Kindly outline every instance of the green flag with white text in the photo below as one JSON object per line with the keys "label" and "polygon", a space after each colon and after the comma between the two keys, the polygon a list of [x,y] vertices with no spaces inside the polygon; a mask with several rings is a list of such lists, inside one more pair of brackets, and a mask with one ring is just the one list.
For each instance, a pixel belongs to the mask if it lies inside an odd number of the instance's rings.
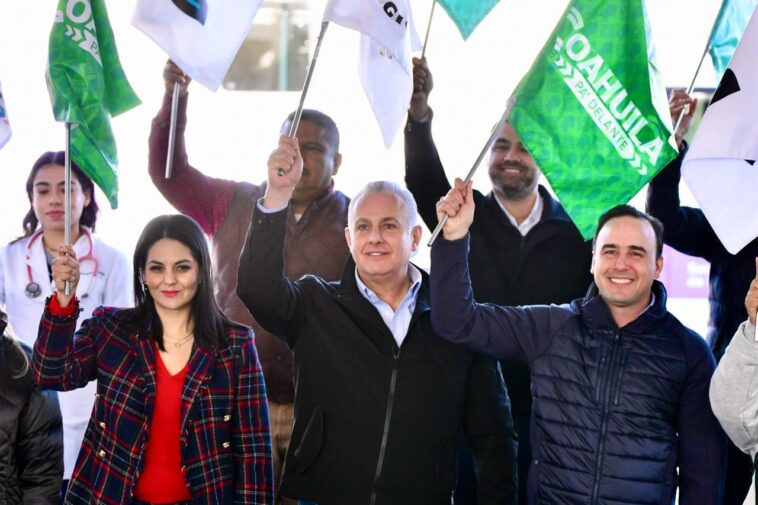
{"label": "green flag with white text", "polygon": [[677,155],[665,88],[655,64],[655,54],[642,0],[573,0],[526,76],[522,80],[514,93],[515,105],[509,120],[584,238],[591,238],[600,215],[613,206],[627,202],[661,169]]}
{"label": "green flag with white text", "polygon": [[109,118],[135,107],[140,102],[127,80],[119,60],[114,38],[103,0],[59,0],[54,23],[50,34],[47,79],[54,117],[57,121],[71,123],[71,157],[104,192],[113,208],[117,206],[118,183],[117,170],[117,150]]}
{"label": "green flag with white text", "polygon": [[436,0],[445,10],[459,29],[464,40],[468,38],[481,21],[484,19],[500,0]]}

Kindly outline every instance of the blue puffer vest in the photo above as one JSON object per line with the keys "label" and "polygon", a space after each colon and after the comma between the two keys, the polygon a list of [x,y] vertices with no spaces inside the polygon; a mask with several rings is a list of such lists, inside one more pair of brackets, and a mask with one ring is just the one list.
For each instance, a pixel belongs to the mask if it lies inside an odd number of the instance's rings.
{"label": "blue puffer vest", "polygon": [[687,354],[702,354],[701,338],[686,328],[666,311],[666,292],[658,281],[654,286],[655,304],[636,320],[619,330],[593,284],[586,298],[571,303],[572,314],[552,338],[549,348],[531,364],[534,401],[532,431],[533,462],[529,478],[530,503],[563,505],[672,504],[675,493],[678,440],[677,425],[680,396],[689,374]]}

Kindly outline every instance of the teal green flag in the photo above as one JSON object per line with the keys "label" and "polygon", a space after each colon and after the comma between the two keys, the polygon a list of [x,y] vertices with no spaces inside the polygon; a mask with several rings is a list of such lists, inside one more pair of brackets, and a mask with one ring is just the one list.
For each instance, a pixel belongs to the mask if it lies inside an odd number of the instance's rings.
{"label": "teal green flag", "polygon": [[719,11],[717,18],[711,33],[709,49],[717,79],[720,81],[755,9],[757,0],[724,0]]}
{"label": "teal green flag", "polygon": [[54,24],[50,34],[47,80],[54,116],[57,121],[72,123],[71,138],[71,157],[104,192],[113,208],[117,207],[118,184],[117,169],[117,150],[109,118],[135,107],[140,102],[127,80],[119,60],[114,38],[103,0],[59,0]]}
{"label": "teal green flag", "polygon": [[665,89],[655,65],[655,55],[642,0],[573,0],[526,76],[522,80],[514,93],[515,103],[510,119],[514,128],[584,237],[592,237],[599,216],[610,207],[627,202],[662,168],[677,155]]}
{"label": "teal green flag", "polygon": [[468,38],[481,21],[484,19],[500,0],[436,0],[446,11],[458,28],[465,41]]}

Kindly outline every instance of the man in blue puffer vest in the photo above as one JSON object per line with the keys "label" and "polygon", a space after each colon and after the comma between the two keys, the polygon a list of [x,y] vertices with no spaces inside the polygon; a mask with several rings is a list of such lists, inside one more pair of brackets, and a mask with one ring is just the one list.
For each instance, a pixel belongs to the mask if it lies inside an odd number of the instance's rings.
{"label": "man in blue puffer vest", "polygon": [[437,211],[451,216],[432,250],[431,286],[433,327],[438,336],[499,358],[523,360],[531,367],[533,406],[531,431],[533,459],[528,482],[529,503],[566,505],[673,504],[678,486],[680,505],[721,505],[726,439],[709,406],[708,387],[716,362],[706,342],[666,311],[666,291],[657,278],[662,270],[662,224],[631,206],[617,206],[601,216],[593,243],[592,272],[595,280],[585,298],[565,305],[511,307],[474,303],[468,272],[468,231],[474,212],[471,186],[457,180],[454,188],[438,203]]}

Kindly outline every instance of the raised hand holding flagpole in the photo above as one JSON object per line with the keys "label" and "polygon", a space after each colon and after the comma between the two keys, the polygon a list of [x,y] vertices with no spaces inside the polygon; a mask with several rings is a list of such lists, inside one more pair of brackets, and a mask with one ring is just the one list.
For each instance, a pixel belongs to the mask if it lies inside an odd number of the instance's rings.
{"label": "raised hand holding flagpole", "polygon": [[[329,23],[328,21],[323,21],[321,27],[316,46],[306,76],[298,107],[291,123],[288,135],[289,138],[294,138],[296,134],[301,118],[305,100],[307,95],[311,80],[316,64],[325,33]],[[285,170],[281,168],[277,170],[277,174],[280,178],[285,175]]]}
{"label": "raised hand holding flagpole", "polygon": [[[515,97],[512,96],[508,101],[507,106],[499,122],[496,124],[483,148],[463,181],[465,185],[469,184],[484,157],[497,137],[497,136],[507,121],[515,104]],[[448,218],[448,214],[444,214],[433,231],[427,245],[431,247],[439,234],[442,230]]]}
{"label": "raised hand holding flagpole", "polygon": [[[715,18],[704,49],[686,94],[691,95],[706,55],[711,52],[714,68],[717,74],[717,78],[720,79],[745,29],[756,4],[756,0],[724,0]],[[679,114],[675,122],[673,132],[677,132],[685,114],[689,113],[686,107]]]}
{"label": "raised hand holding flagpole", "polygon": [[165,178],[168,179],[172,177],[173,158],[175,146],[177,120],[179,99],[187,95],[189,83],[191,82],[191,78],[180,69],[174,62],[169,59],[164,68],[164,79],[167,93],[171,89],[172,102],[171,106],[169,134],[165,173]]}

